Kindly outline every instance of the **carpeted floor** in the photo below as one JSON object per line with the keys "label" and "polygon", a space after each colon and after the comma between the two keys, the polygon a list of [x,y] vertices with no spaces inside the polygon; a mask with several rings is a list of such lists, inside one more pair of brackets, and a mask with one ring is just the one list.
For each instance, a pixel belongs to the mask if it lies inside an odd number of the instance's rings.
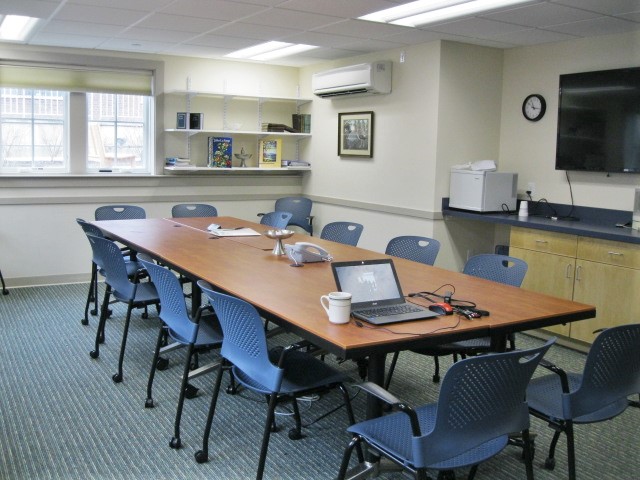
{"label": "carpeted floor", "polygon": [[[185,403],[182,433],[183,448],[176,450],[169,448],[182,362],[182,350],[169,354],[170,368],[157,374],[154,386],[155,409],[144,409],[146,383],[159,323],[153,307],[147,320],[134,313],[124,366],[124,381],[116,386],[110,378],[115,371],[125,309],[115,304],[99,359],[90,358],[98,318],[91,317],[89,326],[80,325],[87,284],[75,284],[17,289],[0,298],[0,323],[3,335],[0,340],[0,479],[239,479],[254,478],[266,406],[262,398],[243,392],[236,396],[221,394],[210,442],[210,462],[198,465],[192,456],[199,446],[212,388],[213,374],[192,381],[201,390],[198,397]],[[336,475],[342,452],[349,438],[345,431],[346,415],[343,408],[322,418],[341,402],[336,391],[316,401],[308,401],[302,406],[306,438],[295,442],[288,439],[287,432],[292,423],[286,410],[281,410],[277,420],[283,429],[272,437],[265,473],[268,479],[332,479]],[[640,459],[637,453],[640,410],[631,409],[610,422],[576,427],[578,479],[638,479]],[[431,382],[433,360],[406,352],[401,355],[390,390],[415,405],[437,399],[437,385]],[[552,432],[544,423],[532,418],[532,430],[536,435],[535,478],[545,480],[567,478],[565,439],[560,440],[555,471],[547,471],[542,467]],[[476,479],[514,479],[525,478],[518,448],[508,447],[500,455],[480,466]],[[585,355],[555,346],[546,357],[569,369],[580,370]],[[351,387],[357,419],[364,419],[365,397]],[[354,362],[337,363],[334,358],[326,359],[359,380]],[[541,341],[519,334],[516,344],[523,349]],[[406,478],[397,472],[381,475],[386,479]],[[277,336],[273,342],[287,342],[286,336]],[[216,355],[211,354],[200,359],[204,363]],[[443,371],[451,364],[443,360]]]}

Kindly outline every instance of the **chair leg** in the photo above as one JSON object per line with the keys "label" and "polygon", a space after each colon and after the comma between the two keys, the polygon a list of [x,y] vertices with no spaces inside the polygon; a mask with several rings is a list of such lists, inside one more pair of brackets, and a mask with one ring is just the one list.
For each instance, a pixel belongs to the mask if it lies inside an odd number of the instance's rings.
{"label": "chair leg", "polygon": [[396,351],[393,356],[386,379],[385,378],[384,389],[388,390],[392,376],[394,372],[399,354],[401,352],[397,351]]}
{"label": "chair leg", "polygon": [[528,429],[526,429],[522,432],[522,436],[524,447],[524,456],[526,471],[527,480],[534,480],[533,465],[533,443]]}
{"label": "chair leg", "polygon": [[176,449],[181,448],[180,429],[181,418],[185,397],[185,393],[188,387],[188,374],[189,376],[191,358],[193,353],[193,344],[189,344],[186,355],[185,365],[183,371],[183,375],[181,383],[180,393],[178,403],[174,425],[174,435],[170,442],[170,447]]}
{"label": "chair leg", "polygon": [[439,383],[440,379],[440,371],[439,358],[438,356],[434,356],[434,369],[433,382],[435,383]]}
{"label": "chair leg", "polygon": [[302,433],[302,424],[301,419],[298,402],[295,396],[292,400],[292,406],[294,414],[295,427],[290,429],[288,435],[291,440],[298,440],[303,438],[304,436]]}
{"label": "chair leg", "polygon": [[565,428],[565,432],[567,439],[568,468],[569,474],[569,480],[576,480],[575,452],[575,447],[573,427],[573,421],[568,421]]}
{"label": "chair leg", "polygon": [[88,315],[90,306],[93,301],[96,305],[92,313],[93,314],[97,313],[97,293],[96,289],[97,281],[97,268],[95,263],[92,263],[92,267],[91,278],[84,311],[84,316],[80,323],[83,325],[89,325]]}
{"label": "chair leg", "polygon": [[222,380],[224,369],[228,364],[224,359],[218,367],[218,374],[217,374],[212,397],[203,436],[203,440],[202,449],[197,451],[194,456],[197,463],[203,463],[208,461],[208,443],[213,419],[215,411],[219,392]]}
{"label": "chair leg", "polygon": [[271,431],[271,425],[275,417],[275,408],[278,402],[278,397],[276,393],[273,393],[270,397],[269,408],[265,425],[259,461],[258,466],[258,470],[256,476],[256,480],[261,480],[263,476],[269,442]]}
{"label": "chair leg", "polygon": [[111,292],[111,288],[107,285],[105,289],[104,299],[101,308],[101,312],[99,322],[96,333],[94,349],[90,353],[91,358],[99,358],[99,345],[104,342],[104,333],[105,325],[108,314],[108,310],[109,300]]}
{"label": "chair leg", "polygon": [[112,376],[112,380],[116,383],[122,382],[123,378],[122,369],[123,371],[123,363],[130,322],[133,306],[132,302],[129,302],[127,310],[121,345],[118,363],[118,371]]}
{"label": "chair leg", "polygon": [[[348,392],[346,388],[342,383],[339,386],[340,391],[342,392],[345,405],[347,411],[348,421],[350,426],[355,424],[355,417],[354,415],[350,397]],[[357,446],[357,452],[359,464],[364,462],[364,457],[360,443]]]}
{"label": "chair leg", "polygon": [[[340,467],[339,472],[337,476],[337,480],[343,480],[345,479],[348,466],[353,450],[357,446],[361,452],[361,447],[362,437],[358,435],[354,435],[354,436],[346,448],[344,452]],[[362,459],[358,461],[362,464]]]}
{"label": "chair leg", "polygon": [[164,337],[164,330],[165,332],[164,324],[161,324],[158,336],[150,373],[147,386],[147,397],[145,403],[145,408],[153,408],[154,404],[152,396],[152,388],[155,375],[155,372],[157,368],[158,360]]}
{"label": "chair leg", "polygon": [[553,470],[555,466],[555,449],[562,432],[561,428],[555,431],[554,435],[550,444],[548,456],[545,462],[545,468],[549,470]]}

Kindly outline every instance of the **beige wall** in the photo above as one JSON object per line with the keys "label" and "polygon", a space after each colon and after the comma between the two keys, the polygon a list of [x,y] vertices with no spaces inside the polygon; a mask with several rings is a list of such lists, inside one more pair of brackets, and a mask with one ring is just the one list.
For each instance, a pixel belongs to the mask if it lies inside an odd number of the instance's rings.
{"label": "beige wall", "polygon": [[[500,156],[501,169],[519,172],[519,193],[524,193],[530,181],[536,184],[534,199],[545,198],[551,202],[570,204],[571,200],[565,172],[555,170],[555,157],[559,74],[636,66],[640,66],[640,31],[630,34],[596,37],[540,46],[507,50],[504,55],[504,70]],[[633,210],[634,188],[640,184],[639,174],[613,174],[609,176],[603,173],[569,172],[572,185],[575,204],[585,206],[625,210]],[[541,93],[547,101],[547,113],[540,122],[532,123],[525,120],[521,113],[522,100],[530,93]]]}

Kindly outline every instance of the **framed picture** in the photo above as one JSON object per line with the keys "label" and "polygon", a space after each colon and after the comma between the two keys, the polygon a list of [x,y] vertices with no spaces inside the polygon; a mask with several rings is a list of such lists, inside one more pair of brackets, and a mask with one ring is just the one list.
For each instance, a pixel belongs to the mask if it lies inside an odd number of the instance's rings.
{"label": "framed picture", "polygon": [[364,157],[371,158],[373,154],[374,111],[360,112],[339,113],[338,129],[338,155],[342,157]]}
{"label": "framed picture", "polygon": [[187,112],[177,112],[177,116],[176,127],[178,129],[186,129],[187,127]]}

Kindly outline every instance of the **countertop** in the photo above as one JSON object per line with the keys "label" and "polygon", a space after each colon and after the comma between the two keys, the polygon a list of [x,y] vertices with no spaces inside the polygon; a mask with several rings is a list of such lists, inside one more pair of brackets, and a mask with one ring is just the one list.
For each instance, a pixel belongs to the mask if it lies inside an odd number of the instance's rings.
{"label": "countertop", "polygon": [[503,212],[483,213],[454,209],[449,207],[449,198],[443,198],[442,205],[443,216],[454,217],[478,221],[535,229],[629,243],[640,244],[640,231],[634,230],[627,226],[621,227],[616,225],[630,225],[632,215],[632,211],[626,211],[564,205],[535,202],[529,202],[529,215],[525,217],[518,217],[517,212],[501,213]]}

